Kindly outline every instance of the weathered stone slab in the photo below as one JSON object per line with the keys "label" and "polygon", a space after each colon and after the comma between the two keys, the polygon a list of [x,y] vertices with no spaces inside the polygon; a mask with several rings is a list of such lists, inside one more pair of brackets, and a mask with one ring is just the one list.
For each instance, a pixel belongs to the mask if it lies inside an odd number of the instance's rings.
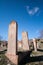
{"label": "weathered stone slab", "polygon": [[28,37],[28,33],[26,32],[22,32],[22,38],[23,50],[25,51],[29,51],[29,46]]}
{"label": "weathered stone slab", "polygon": [[18,55],[8,54],[6,54],[7,57],[13,64],[18,65]]}
{"label": "weathered stone slab", "polygon": [[9,59],[9,60],[15,64],[16,65],[18,65],[18,55],[16,55],[17,51],[17,23],[14,21],[12,21],[9,26],[8,35],[8,47],[6,55]]}
{"label": "weathered stone slab", "polygon": [[15,55],[16,55],[16,43],[17,45],[16,40],[17,42],[16,37],[16,31],[17,33],[16,26],[17,28],[16,22],[12,21],[14,22],[10,22],[12,23],[9,25],[8,38],[8,48],[7,53],[9,53]]}
{"label": "weathered stone slab", "polygon": [[37,44],[35,39],[33,39],[34,49],[34,51],[37,51]]}

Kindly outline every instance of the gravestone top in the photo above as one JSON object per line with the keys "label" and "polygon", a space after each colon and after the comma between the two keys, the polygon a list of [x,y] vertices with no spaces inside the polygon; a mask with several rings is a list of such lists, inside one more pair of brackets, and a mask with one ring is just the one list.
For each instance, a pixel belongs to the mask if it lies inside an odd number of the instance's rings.
{"label": "gravestone top", "polygon": [[11,21],[10,25],[11,24],[15,24],[17,22],[15,21]]}

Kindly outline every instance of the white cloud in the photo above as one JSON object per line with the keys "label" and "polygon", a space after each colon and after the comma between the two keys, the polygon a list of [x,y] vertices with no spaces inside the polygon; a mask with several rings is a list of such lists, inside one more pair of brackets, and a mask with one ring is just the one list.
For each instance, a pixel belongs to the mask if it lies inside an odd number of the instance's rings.
{"label": "white cloud", "polygon": [[34,15],[38,13],[39,11],[39,7],[35,7],[31,9],[30,8],[29,6],[26,6],[26,9],[29,15]]}

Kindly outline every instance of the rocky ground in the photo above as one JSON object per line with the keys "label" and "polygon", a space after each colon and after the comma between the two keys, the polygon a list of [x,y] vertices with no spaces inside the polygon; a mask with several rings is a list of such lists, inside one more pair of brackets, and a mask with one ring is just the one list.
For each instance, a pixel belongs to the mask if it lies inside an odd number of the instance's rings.
{"label": "rocky ground", "polygon": [[1,52],[0,55],[0,65],[15,65],[13,63],[9,61],[9,59],[5,56],[5,52]]}
{"label": "rocky ground", "polygon": [[[25,63],[25,64],[22,64],[22,65],[43,65],[43,51],[37,51],[37,52],[32,51],[32,53],[30,54],[30,57],[29,57],[28,62]],[[10,61],[6,58],[6,56],[5,56],[5,52],[2,52],[0,53],[0,65],[15,65],[9,61]],[[21,62],[22,63],[22,61]],[[20,65],[21,65],[21,64]]]}

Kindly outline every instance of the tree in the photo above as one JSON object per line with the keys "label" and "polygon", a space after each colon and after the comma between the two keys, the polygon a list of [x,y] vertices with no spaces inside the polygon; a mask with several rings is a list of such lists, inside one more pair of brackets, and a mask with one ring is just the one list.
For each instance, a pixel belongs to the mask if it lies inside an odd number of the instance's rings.
{"label": "tree", "polygon": [[0,41],[1,41],[3,37],[0,35]]}
{"label": "tree", "polygon": [[39,37],[37,38],[43,38],[43,30],[40,30],[39,33]]}

